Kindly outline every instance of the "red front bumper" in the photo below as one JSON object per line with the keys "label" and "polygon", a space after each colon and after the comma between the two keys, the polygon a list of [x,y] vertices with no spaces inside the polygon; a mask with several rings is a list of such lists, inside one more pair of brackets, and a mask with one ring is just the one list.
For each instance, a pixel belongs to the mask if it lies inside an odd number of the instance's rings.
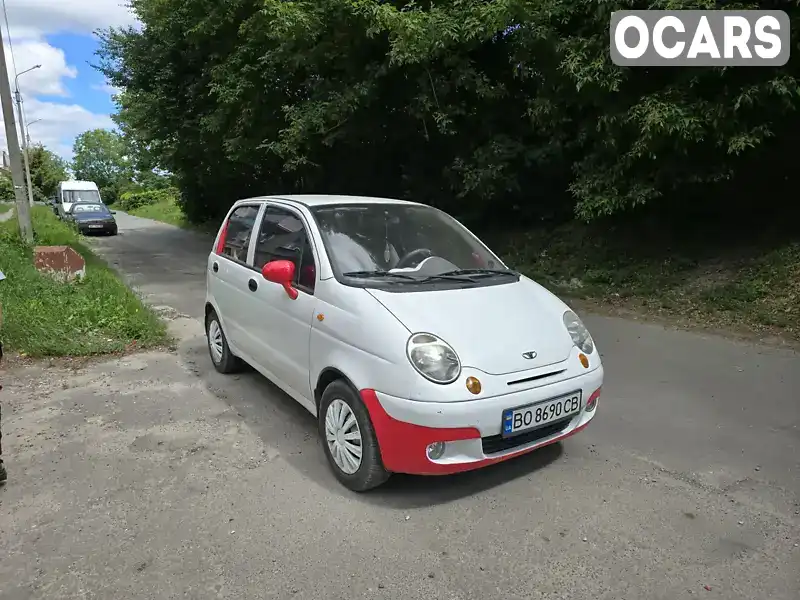
{"label": "red front bumper", "polygon": [[533,446],[510,452],[501,456],[461,463],[450,463],[444,464],[431,461],[427,456],[427,447],[434,442],[450,442],[464,440],[478,440],[482,436],[477,428],[431,428],[397,420],[390,416],[382,406],[374,390],[364,389],[359,392],[362,399],[369,412],[377,437],[384,466],[389,472],[422,475],[444,475],[473,470],[514,458],[567,438],[585,428],[588,422],[561,435]]}

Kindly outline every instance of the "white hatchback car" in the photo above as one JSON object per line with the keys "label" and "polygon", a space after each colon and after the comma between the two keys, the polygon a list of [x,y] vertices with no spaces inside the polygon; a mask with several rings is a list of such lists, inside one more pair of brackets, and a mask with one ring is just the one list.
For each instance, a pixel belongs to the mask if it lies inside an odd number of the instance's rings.
{"label": "white hatchback car", "polygon": [[604,374],[598,350],[580,318],[552,293],[508,267],[461,223],[436,208],[411,202],[364,197],[300,196],[252,198],[235,202],[219,231],[207,265],[206,331],[211,359],[219,372],[233,372],[243,359],[317,417],[324,450],[336,477],[351,490],[364,491],[382,484],[392,472],[435,475],[472,470],[520,455],[571,436],[587,426],[595,414]]}

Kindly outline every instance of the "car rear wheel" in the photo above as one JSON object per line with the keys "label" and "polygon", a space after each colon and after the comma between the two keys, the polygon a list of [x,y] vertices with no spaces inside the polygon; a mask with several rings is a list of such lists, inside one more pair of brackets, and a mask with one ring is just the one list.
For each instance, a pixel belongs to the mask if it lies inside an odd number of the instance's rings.
{"label": "car rear wheel", "polygon": [[345,381],[339,380],[331,383],[323,392],[319,413],[319,427],[325,453],[337,479],[350,490],[357,492],[363,492],[381,485],[389,478],[390,474],[384,467],[381,459],[378,441],[367,410],[357,393]]}
{"label": "car rear wheel", "polygon": [[215,368],[218,372],[225,374],[236,372],[241,366],[241,360],[234,356],[231,352],[217,314],[212,310],[206,318],[206,330],[209,353]]}

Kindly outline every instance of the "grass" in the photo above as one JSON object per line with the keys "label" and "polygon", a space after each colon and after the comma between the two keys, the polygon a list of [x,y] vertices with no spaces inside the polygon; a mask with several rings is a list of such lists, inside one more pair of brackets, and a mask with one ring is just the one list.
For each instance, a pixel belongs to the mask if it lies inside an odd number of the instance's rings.
{"label": "grass", "polygon": [[13,209],[14,205],[14,204],[10,202],[0,202],[0,215],[7,213]]}
{"label": "grass", "polygon": [[128,211],[127,214],[139,217],[151,219],[182,228],[215,235],[220,224],[219,222],[194,223],[190,222],[177,204],[173,201],[147,205]]}
{"label": "grass", "polygon": [[629,229],[599,225],[592,226],[572,223],[548,230],[532,231],[505,236],[500,245],[507,262],[561,296],[588,301],[590,306],[625,314],[636,314],[684,326],[761,335],[773,335],[786,340],[800,341],[800,242],[797,237],[782,238],[764,233],[757,239],[752,236],[746,240],[731,230],[717,238],[700,229],[696,237],[672,238],[658,227]]}
{"label": "grass", "polygon": [[81,282],[59,283],[34,269],[31,250],[19,238],[16,221],[0,223],[0,267],[7,277],[0,284],[0,299],[3,311],[2,336],[6,349],[31,357],[52,356],[79,356],[119,352],[132,347],[151,347],[161,345],[168,340],[165,326],[118,277],[116,273],[81,242],[76,230],[59,221],[47,207],[33,207],[32,215],[37,245],[69,245],[81,254],[86,262],[86,276]]}
{"label": "grass", "polygon": [[152,219],[183,228],[195,228],[188,221],[179,206],[173,201],[145,205],[130,211],[129,214],[140,217]]}

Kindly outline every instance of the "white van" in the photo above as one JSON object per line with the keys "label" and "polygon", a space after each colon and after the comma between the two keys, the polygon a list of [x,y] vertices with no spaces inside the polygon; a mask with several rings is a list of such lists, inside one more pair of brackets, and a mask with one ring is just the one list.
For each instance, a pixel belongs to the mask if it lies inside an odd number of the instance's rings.
{"label": "white van", "polygon": [[56,215],[63,219],[66,214],[75,202],[87,202],[102,203],[102,201],[98,187],[95,183],[91,181],[69,180],[60,182],[53,203],[53,208]]}

